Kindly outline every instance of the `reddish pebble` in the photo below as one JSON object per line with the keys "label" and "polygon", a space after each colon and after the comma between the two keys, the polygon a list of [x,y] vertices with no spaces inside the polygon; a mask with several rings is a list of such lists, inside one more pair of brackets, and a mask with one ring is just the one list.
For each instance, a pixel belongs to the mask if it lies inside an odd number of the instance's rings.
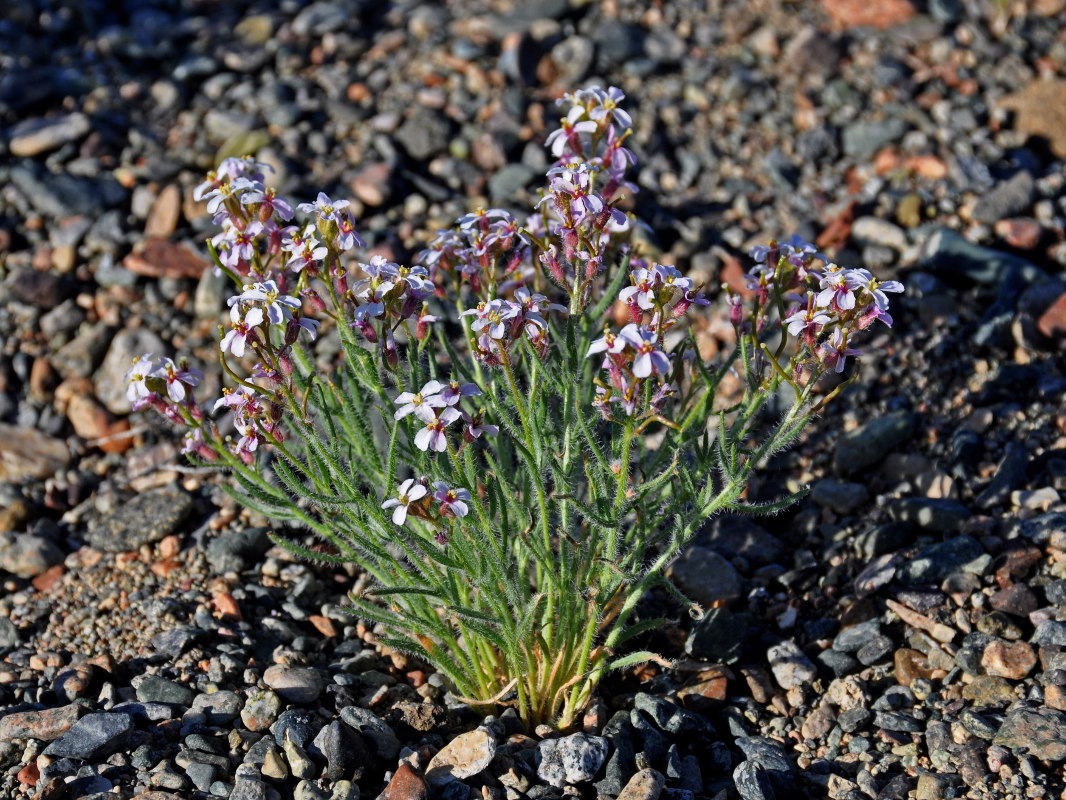
{"label": "reddish pebble", "polygon": [[167,559],[172,559],[180,552],[181,542],[181,537],[177,535],[169,535],[160,541],[159,546],[159,551],[162,558]]}
{"label": "reddish pebble", "polygon": [[28,785],[32,787],[36,785],[40,777],[40,771],[35,762],[31,762],[24,767],[18,772],[17,777],[18,781],[22,784]]}
{"label": "reddish pebble", "polygon": [[1038,246],[1043,232],[1041,225],[1033,219],[1023,218],[998,220],[994,227],[995,233],[1011,246],[1021,249],[1033,249]]}
{"label": "reddish pebble", "polygon": [[152,573],[160,577],[166,578],[170,573],[181,566],[179,562],[172,559],[154,562],[151,566]]}
{"label": "reddish pebble", "polygon": [[1050,339],[1061,340],[1066,336],[1066,293],[1062,293],[1058,299],[1047,308],[1037,321],[1037,327],[1041,334]]}
{"label": "reddish pebble", "polygon": [[420,670],[414,670],[406,673],[407,680],[410,685],[417,689],[425,683],[426,677],[424,672]]}
{"label": "reddish pebble", "polygon": [[240,619],[241,615],[239,608],[235,599],[228,593],[222,593],[217,595],[213,598],[212,603],[217,612],[223,616],[228,616]]}
{"label": "reddish pebble", "polygon": [[1036,664],[1036,656],[1031,646],[1024,642],[1006,642],[997,640],[990,643],[985,649],[981,660],[981,664],[989,675],[1001,677],[1011,680],[1020,680],[1026,677]]}
{"label": "reddish pebble", "polygon": [[49,591],[59,584],[65,571],[64,566],[59,563],[49,568],[44,572],[32,579],[32,584],[37,591],[44,593]]}
{"label": "reddish pebble", "polygon": [[338,634],[335,626],[332,620],[327,617],[320,615],[311,615],[308,619],[318,632],[324,636],[330,638],[336,637]]}

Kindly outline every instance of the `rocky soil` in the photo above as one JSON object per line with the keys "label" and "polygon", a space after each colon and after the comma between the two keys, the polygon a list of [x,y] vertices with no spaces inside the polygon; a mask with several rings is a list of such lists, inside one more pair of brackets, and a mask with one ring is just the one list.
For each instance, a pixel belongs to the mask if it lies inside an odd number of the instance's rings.
{"label": "rocky soil", "polygon": [[[0,10],[0,796],[15,798],[514,800],[572,797],[635,800],[1029,798],[1063,796],[1066,755],[1066,377],[1066,1],[857,0],[641,3],[323,0],[258,3],[22,0]],[[221,156],[252,153],[275,166],[278,191],[302,201],[321,190],[352,200],[369,249],[407,262],[437,230],[482,202],[527,209],[548,163],[543,144],[562,92],[592,83],[619,85],[627,93],[641,188],[633,203],[645,248],[711,286],[741,283],[750,244],[799,232],[839,260],[905,282],[892,329],[868,337],[863,371],[794,449],[768,464],[748,496],[769,499],[809,483],[809,498],[776,519],[716,519],[672,567],[672,578],[710,610],[696,622],[664,595],[646,597],[647,610],[677,620],[640,643],[676,660],[675,668],[641,667],[605,684],[581,731],[562,737],[524,729],[510,710],[486,721],[456,699],[431,668],[379,646],[375,632],[342,610],[359,569],[332,571],[292,561],[268,539],[271,521],[234,507],[211,476],[188,470],[162,420],[130,412],[122,376],[134,354],[179,352],[212,374],[223,298],[203,245],[212,221],[191,190]],[[710,356],[728,334],[720,293],[697,331]]]}

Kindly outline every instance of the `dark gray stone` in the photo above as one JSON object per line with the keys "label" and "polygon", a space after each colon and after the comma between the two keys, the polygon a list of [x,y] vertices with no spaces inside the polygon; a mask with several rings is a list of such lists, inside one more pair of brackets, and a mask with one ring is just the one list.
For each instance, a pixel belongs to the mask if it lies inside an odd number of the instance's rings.
{"label": "dark gray stone", "polygon": [[1048,278],[1045,272],[1028,261],[1019,257],[974,244],[963,238],[961,234],[947,228],[938,228],[930,234],[921,250],[920,265],[925,269],[948,278],[959,278],[996,288],[1007,280],[1010,272],[1017,272],[1026,284]]}
{"label": "dark gray stone", "polygon": [[978,542],[968,535],[963,535],[924,548],[912,559],[897,570],[897,577],[903,584],[939,584],[945,577],[985,554],[984,550]]}
{"label": "dark gray stone", "polygon": [[854,430],[844,434],[838,439],[834,453],[833,464],[834,471],[840,475],[853,474],[880,463],[887,455],[906,442],[913,436],[915,424],[914,414],[907,411],[897,411],[872,420]]}
{"label": "dark gray stone", "polygon": [[695,624],[685,645],[685,652],[692,657],[720,663],[732,664],[739,660],[747,634],[747,624],[722,605],[707,611],[703,619]]}
{"label": "dark gray stone", "polygon": [[129,714],[98,712],[87,715],[79,720],[65,733],[49,745],[44,751],[45,755],[61,758],[67,758],[84,761],[102,760],[121,749],[126,742],[133,729],[133,719]]}
{"label": "dark gray stone", "polygon": [[105,515],[90,521],[88,528],[88,541],[94,548],[115,553],[138,550],[141,545],[157,542],[176,531],[190,514],[193,507],[193,500],[185,491],[166,488],[160,488],[137,496],[128,502],[117,506]]}
{"label": "dark gray stone", "polygon": [[913,497],[893,500],[886,508],[895,520],[910,523],[922,529],[938,533],[954,532],[960,529],[971,516],[970,510],[963,504],[947,499]]}
{"label": "dark gray stone", "polygon": [[1026,447],[1018,442],[1011,441],[1007,445],[1003,456],[990,482],[976,498],[975,503],[980,510],[987,510],[1008,502],[1012,492],[1024,486],[1029,459]]}
{"label": "dark gray stone", "polygon": [[1002,219],[1022,214],[1031,209],[1036,193],[1034,177],[1028,171],[1021,171],[1010,178],[997,184],[992,190],[981,195],[974,207],[972,217],[979,222],[986,224],[992,224]]}
{"label": "dark gray stone", "polygon": [[196,694],[192,689],[170,680],[165,679],[155,675],[142,675],[136,685],[136,698],[143,703],[162,703],[178,705],[188,707],[192,705]]}

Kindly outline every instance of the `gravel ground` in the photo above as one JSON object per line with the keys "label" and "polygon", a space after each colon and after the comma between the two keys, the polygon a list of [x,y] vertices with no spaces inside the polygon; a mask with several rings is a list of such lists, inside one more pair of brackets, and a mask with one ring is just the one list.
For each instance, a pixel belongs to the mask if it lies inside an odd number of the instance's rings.
{"label": "gravel ground", "polygon": [[[675,1],[378,3],[371,0],[252,3],[21,0],[0,10],[0,789],[2,797],[467,800],[621,797],[625,800],[1065,797],[1066,702],[1066,314],[1066,2],[957,0]],[[162,421],[129,412],[122,376],[133,354],[177,351],[211,371],[222,298],[202,245],[212,223],[191,189],[221,156],[253,152],[276,167],[279,191],[304,201],[319,191],[352,199],[368,248],[404,261],[450,221],[482,202],[527,208],[547,165],[543,144],[561,92],[593,83],[616,84],[627,92],[641,190],[633,204],[647,249],[711,285],[739,284],[750,244],[799,232],[840,261],[905,281],[893,330],[868,338],[863,372],[791,451],[773,461],[748,491],[757,500],[810,484],[811,495],[787,514],[769,520],[715,519],[672,567],[672,578],[711,610],[696,623],[664,595],[646,597],[646,612],[677,620],[640,643],[677,660],[676,668],[642,667],[605,683],[580,732],[556,738],[525,730],[510,711],[485,721],[455,699],[430,668],[388,650],[340,607],[361,574],[296,564],[269,542],[270,521],[234,507],[210,480],[186,470]],[[728,336],[720,294],[697,329],[708,355]]]}

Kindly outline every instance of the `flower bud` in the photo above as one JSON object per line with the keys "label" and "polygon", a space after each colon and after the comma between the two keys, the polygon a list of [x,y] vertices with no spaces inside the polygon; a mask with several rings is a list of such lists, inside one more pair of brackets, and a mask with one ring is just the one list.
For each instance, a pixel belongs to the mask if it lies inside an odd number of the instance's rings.
{"label": "flower bud", "polygon": [[288,351],[284,351],[278,355],[278,362],[282,372],[287,375],[291,375],[294,370],[294,366]]}
{"label": "flower bud", "polygon": [[325,311],[326,307],[325,300],[314,290],[309,287],[302,290],[301,294],[309,301],[313,308],[320,312]]}

